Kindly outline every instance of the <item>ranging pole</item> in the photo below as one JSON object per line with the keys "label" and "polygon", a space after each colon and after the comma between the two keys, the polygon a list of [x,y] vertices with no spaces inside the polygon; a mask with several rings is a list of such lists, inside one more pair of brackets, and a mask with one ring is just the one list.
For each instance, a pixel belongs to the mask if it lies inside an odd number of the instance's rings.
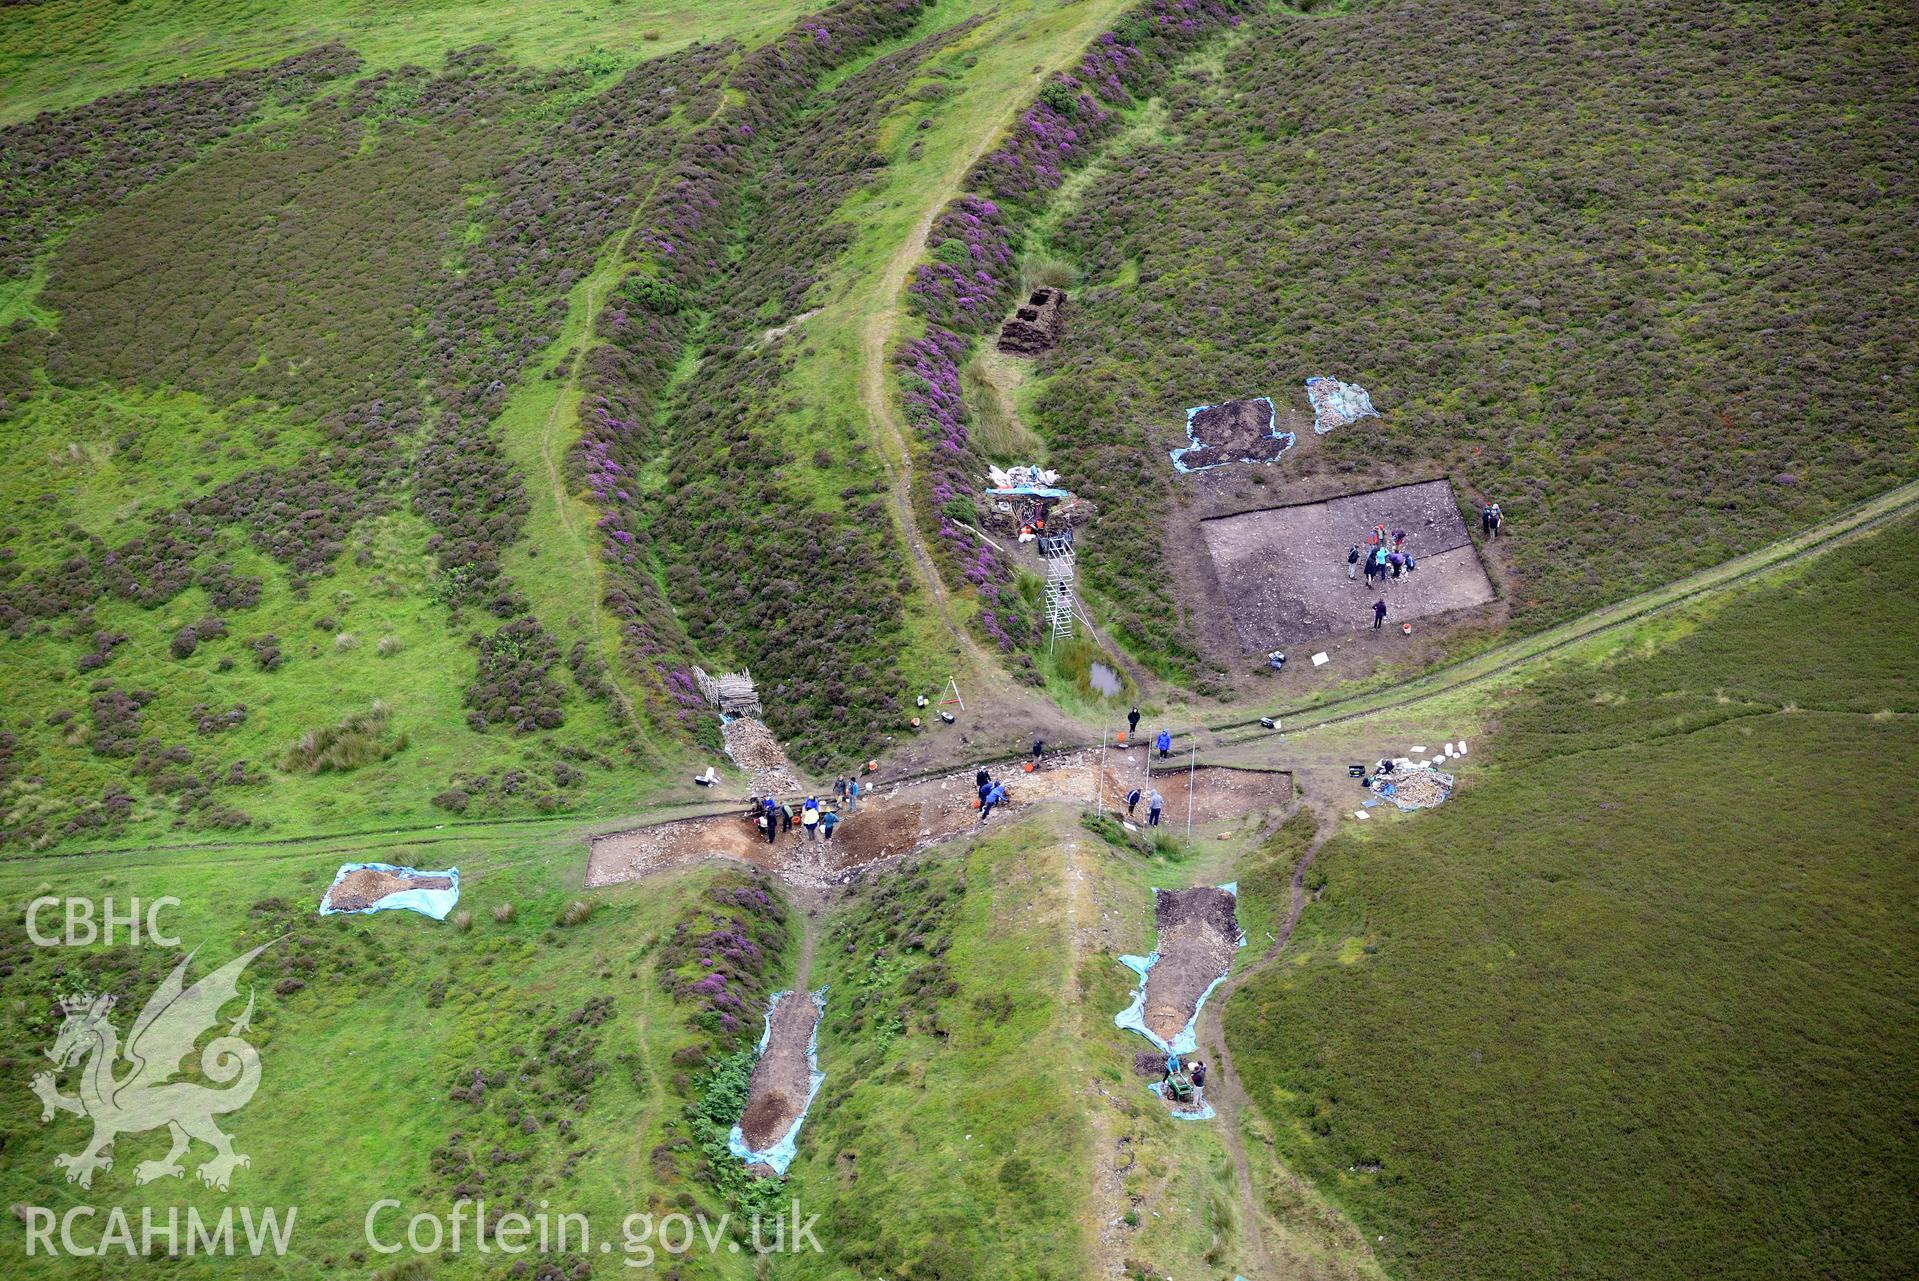
{"label": "ranging pole", "polygon": [[1192,738],[1189,756],[1189,781],[1187,838],[1190,846],[1192,839],[1193,803],[1193,796],[1194,778],[1196,770],[1196,753],[1197,737],[1195,733]]}
{"label": "ranging pole", "polygon": [[1096,811],[1096,819],[1103,817],[1103,799],[1101,793],[1101,772],[1107,748],[1107,739],[1108,731],[1102,728],[1102,742],[1100,756],[1096,759],[1093,774],[1093,785],[1095,793]]}

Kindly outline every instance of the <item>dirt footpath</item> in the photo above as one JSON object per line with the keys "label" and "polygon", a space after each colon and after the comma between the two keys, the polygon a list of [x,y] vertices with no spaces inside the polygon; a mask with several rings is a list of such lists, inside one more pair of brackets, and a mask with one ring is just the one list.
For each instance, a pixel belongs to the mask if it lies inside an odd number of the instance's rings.
{"label": "dirt footpath", "polygon": [[1147,1027],[1163,1041],[1170,1042],[1181,1033],[1193,1017],[1206,990],[1230,968],[1239,939],[1235,896],[1215,887],[1198,887],[1185,890],[1156,892],[1155,909],[1160,959],[1147,973],[1143,1018]]}
{"label": "dirt footpath", "polygon": [[810,1095],[812,1066],[807,1051],[821,1012],[808,992],[798,991],[783,995],[773,1012],[767,1046],[751,1074],[746,1105],[739,1123],[744,1139],[755,1152],[763,1152],[787,1136],[804,1108]]}
{"label": "dirt footpath", "polygon": [[[1385,596],[1390,625],[1478,605],[1494,598],[1492,586],[1473,546],[1448,481],[1443,479],[1200,521],[1199,529],[1244,651],[1251,654],[1329,634],[1371,628],[1371,602]],[[1415,557],[1418,569],[1369,592],[1363,578],[1348,579],[1346,556],[1354,542],[1363,545],[1373,526],[1408,532],[1405,546]]]}

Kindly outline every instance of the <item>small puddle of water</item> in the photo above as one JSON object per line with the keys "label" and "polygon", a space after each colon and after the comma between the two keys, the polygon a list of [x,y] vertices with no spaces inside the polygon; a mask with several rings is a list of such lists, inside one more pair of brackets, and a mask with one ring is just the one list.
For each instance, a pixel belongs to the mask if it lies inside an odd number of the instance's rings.
{"label": "small puddle of water", "polygon": [[1089,681],[1093,688],[1104,696],[1117,696],[1122,692],[1123,686],[1120,676],[1114,669],[1102,663],[1094,662],[1090,666]]}

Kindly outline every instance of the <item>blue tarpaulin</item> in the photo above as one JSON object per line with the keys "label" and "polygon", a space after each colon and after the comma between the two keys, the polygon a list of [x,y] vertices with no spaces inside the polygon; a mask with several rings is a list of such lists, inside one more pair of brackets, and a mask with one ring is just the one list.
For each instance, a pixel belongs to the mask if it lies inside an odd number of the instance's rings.
{"label": "blue tarpaulin", "polygon": [[1028,496],[1053,499],[1069,499],[1074,496],[1068,491],[1054,487],[1030,485],[1009,487],[989,488],[984,492],[991,496]]}
{"label": "blue tarpaulin", "polygon": [[[827,989],[823,987],[807,994],[820,1013],[821,1019],[816,1019],[807,1050],[808,1065],[811,1069],[809,1091],[805,1102],[785,1135],[769,1148],[757,1151],[749,1147],[737,1122],[729,1133],[728,1150],[747,1164],[764,1163],[783,1177],[796,1155],[796,1141],[811,1105],[825,1079],[825,1073],[818,1068],[818,1029],[824,1011]],[[772,994],[757,1052],[763,1057],[769,1045],[774,1013],[780,1001],[793,995],[789,990]]]}
{"label": "blue tarpaulin", "polygon": [[1315,415],[1314,428],[1316,434],[1324,434],[1340,426],[1352,424],[1363,416],[1378,416],[1365,388],[1328,377],[1319,376],[1306,379],[1305,387]]}
{"label": "blue tarpaulin", "polygon": [[[1182,1055],[1192,1053],[1197,1047],[1196,1026],[1199,1013],[1208,997],[1227,976],[1224,972],[1212,981],[1195,1005],[1193,1013],[1185,1026],[1170,1042],[1163,1040],[1148,1028],[1143,1017],[1148,972],[1160,959],[1160,953],[1156,950],[1148,956],[1123,955],[1118,958],[1120,963],[1135,971],[1139,978],[1131,1005],[1114,1017],[1116,1025],[1136,1031],[1165,1053]],[[1237,898],[1237,882],[1222,883],[1217,888]],[[1243,935],[1237,941],[1238,946],[1244,947],[1247,941]]]}
{"label": "blue tarpaulin", "polygon": [[[459,899],[459,873],[457,868],[442,870],[420,870],[381,863],[349,863],[341,866],[323,899],[318,912],[323,915],[365,913],[399,909],[410,910],[442,921]],[[452,883],[445,889],[429,888],[399,890],[388,894],[364,908],[347,909],[328,906],[333,888],[352,873],[361,870],[380,871],[408,878],[445,878]]]}
{"label": "blue tarpaulin", "polygon": [[1183,474],[1207,470],[1236,461],[1253,462],[1274,462],[1278,455],[1293,447],[1296,442],[1296,434],[1277,430],[1276,412],[1269,397],[1254,398],[1253,403],[1265,405],[1269,430],[1264,438],[1283,442],[1272,458],[1240,457],[1229,457],[1218,462],[1189,467],[1183,461],[1185,455],[1195,450],[1209,447],[1200,440],[1193,425],[1196,416],[1216,406],[1197,406],[1186,410],[1186,429],[1190,444],[1168,452],[1177,471]]}

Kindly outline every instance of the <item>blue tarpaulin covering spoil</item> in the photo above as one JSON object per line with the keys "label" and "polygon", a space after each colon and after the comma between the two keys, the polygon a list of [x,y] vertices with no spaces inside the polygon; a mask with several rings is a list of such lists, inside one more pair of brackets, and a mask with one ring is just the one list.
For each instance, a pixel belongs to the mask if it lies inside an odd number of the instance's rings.
{"label": "blue tarpaulin covering spoil", "polygon": [[988,488],[985,492],[991,496],[1028,496],[1055,499],[1068,499],[1073,496],[1070,491],[1052,487],[1029,485],[1001,488]]}
{"label": "blue tarpaulin covering spoil", "polygon": [[[772,1168],[776,1174],[784,1176],[795,1156],[797,1138],[813,1101],[825,1079],[825,1073],[818,1068],[818,1029],[820,1020],[816,1020],[806,1053],[810,1069],[810,1086],[806,1101],[786,1134],[769,1148],[757,1151],[749,1147],[740,1126],[735,1123],[729,1135],[728,1150],[747,1164],[763,1163]],[[769,1044],[774,1012],[781,1000],[792,996],[793,992],[777,992],[770,999],[758,1051],[763,1057]],[[827,989],[823,987],[808,994],[823,1018]]]}
{"label": "blue tarpaulin covering spoil", "polygon": [[[1196,1025],[1200,1010],[1213,991],[1227,976],[1223,973],[1213,980],[1195,1005],[1193,1013],[1185,1026],[1170,1042],[1163,1040],[1149,1029],[1143,1019],[1148,971],[1160,960],[1160,953],[1156,950],[1148,956],[1121,955],[1119,961],[1139,975],[1132,1003],[1115,1017],[1115,1025],[1138,1032],[1164,1053],[1186,1055],[1197,1049]],[[1237,882],[1227,882],[1216,887],[1237,898]],[[1243,947],[1247,942],[1242,934],[1236,945]]]}
{"label": "blue tarpaulin covering spoil", "polygon": [[[341,866],[323,899],[318,912],[323,915],[365,913],[399,909],[410,910],[442,921],[459,899],[459,873],[457,868],[442,870],[420,870],[381,863],[349,863]],[[451,882],[450,887],[400,890],[388,894],[364,908],[350,909],[329,907],[332,888],[352,873],[361,870],[380,871],[408,878],[445,878]]]}

